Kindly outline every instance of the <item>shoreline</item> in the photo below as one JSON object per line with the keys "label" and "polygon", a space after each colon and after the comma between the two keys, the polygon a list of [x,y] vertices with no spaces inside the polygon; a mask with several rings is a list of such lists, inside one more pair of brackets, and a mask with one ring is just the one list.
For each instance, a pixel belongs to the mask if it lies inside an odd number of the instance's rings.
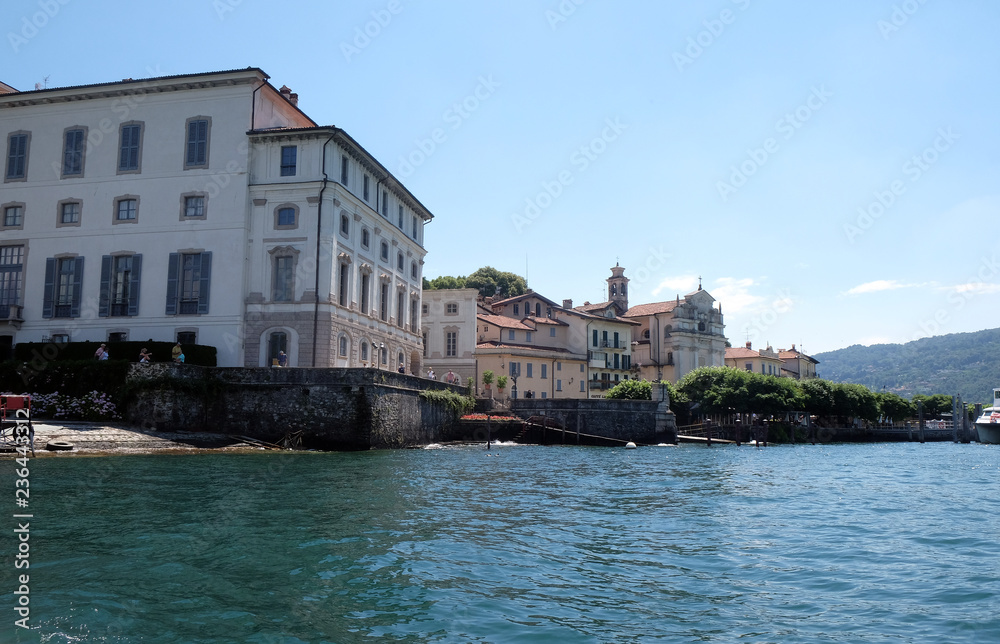
{"label": "shoreline", "polygon": [[[119,423],[76,421],[43,420],[33,421],[35,458],[67,456],[96,456],[138,454],[179,454],[225,452],[250,452],[267,451],[262,447],[253,445],[234,436],[210,432],[154,432]],[[72,444],[72,450],[49,450],[45,446],[53,440]],[[13,458],[18,456],[17,451],[0,451],[0,458]]]}

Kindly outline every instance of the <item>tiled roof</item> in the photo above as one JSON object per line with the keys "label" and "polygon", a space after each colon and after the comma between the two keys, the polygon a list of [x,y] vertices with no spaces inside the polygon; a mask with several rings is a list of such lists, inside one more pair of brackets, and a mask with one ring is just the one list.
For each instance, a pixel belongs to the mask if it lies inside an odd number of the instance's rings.
{"label": "tiled roof", "polygon": [[757,358],[761,357],[757,350],[747,349],[743,347],[733,347],[725,349],[725,359],[734,359]]}
{"label": "tiled roof", "polygon": [[512,329],[530,331],[534,331],[535,329],[522,323],[516,319],[498,315],[477,314],[477,318],[485,323],[494,325],[498,327]]}
{"label": "tiled roof", "polygon": [[536,346],[491,341],[479,343],[476,346],[477,349],[508,349],[522,352],[526,351],[531,352],[546,352],[571,353],[568,349],[556,347]]}
{"label": "tiled roof", "polygon": [[605,309],[609,306],[614,304],[611,302],[600,302],[602,303],[590,304],[585,304],[574,308],[578,310],[586,311],[587,312],[597,310]]}
{"label": "tiled roof", "polygon": [[251,67],[190,74],[181,74],[135,79],[129,78],[118,81],[105,82],[70,86],[65,86],[15,92],[22,95],[69,90],[76,90],[118,85],[135,84],[141,84],[156,81],[170,80],[227,74],[239,72],[257,72],[267,79],[271,78],[258,67]]}
{"label": "tiled roof", "polygon": [[668,300],[668,301],[644,304],[642,304],[631,307],[624,313],[624,317],[640,317],[673,311],[677,304],[677,300]]}
{"label": "tiled roof", "polygon": [[559,304],[535,292],[527,292],[518,296],[514,296],[501,300],[492,302],[491,306],[494,307],[503,306],[509,303],[517,302],[530,297],[536,297],[551,306],[556,307],[560,307]]}
{"label": "tiled roof", "polygon": [[551,318],[541,317],[529,316],[524,319],[533,323],[537,325],[547,325],[564,326],[568,326],[568,324],[560,320],[555,319]]}

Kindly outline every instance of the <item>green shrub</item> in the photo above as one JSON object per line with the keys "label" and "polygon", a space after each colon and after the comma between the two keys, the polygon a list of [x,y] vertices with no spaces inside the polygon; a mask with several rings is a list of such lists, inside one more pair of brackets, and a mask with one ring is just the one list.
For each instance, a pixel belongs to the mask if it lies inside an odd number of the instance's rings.
{"label": "green shrub", "polygon": [[608,399],[641,400],[651,400],[652,396],[652,383],[645,380],[630,379],[621,381],[607,392],[604,397]]}

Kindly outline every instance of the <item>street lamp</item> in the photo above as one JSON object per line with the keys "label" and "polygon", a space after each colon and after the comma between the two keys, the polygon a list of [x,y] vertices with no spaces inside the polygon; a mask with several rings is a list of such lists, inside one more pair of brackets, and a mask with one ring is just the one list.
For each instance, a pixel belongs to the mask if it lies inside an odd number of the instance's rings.
{"label": "street lamp", "polygon": [[378,370],[381,369],[381,365],[385,360],[385,347],[384,343],[379,342]]}

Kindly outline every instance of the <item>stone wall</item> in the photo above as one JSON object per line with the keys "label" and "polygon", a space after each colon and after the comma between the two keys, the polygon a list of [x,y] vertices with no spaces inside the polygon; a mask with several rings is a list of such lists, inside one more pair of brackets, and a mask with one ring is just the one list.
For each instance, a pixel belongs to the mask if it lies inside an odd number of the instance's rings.
{"label": "stone wall", "polygon": [[129,374],[131,392],[125,412],[129,422],[148,429],[167,430],[211,431],[243,435],[274,442],[291,432],[303,431],[303,446],[327,449],[356,449],[404,447],[439,441],[458,421],[458,415],[444,405],[420,397],[421,390],[449,390],[464,393],[460,388],[422,378],[377,369],[239,368],[206,368],[189,365],[164,364],[136,365]]}
{"label": "stone wall", "polygon": [[643,444],[676,443],[676,424],[674,415],[670,410],[665,387],[654,387],[653,393],[657,400],[559,399],[519,399],[511,401],[511,411],[524,420],[537,415],[556,422],[567,434],[546,432],[557,437],[556,442],[575,442],[575,434],[595,436],[621,442],[631,441]]}

